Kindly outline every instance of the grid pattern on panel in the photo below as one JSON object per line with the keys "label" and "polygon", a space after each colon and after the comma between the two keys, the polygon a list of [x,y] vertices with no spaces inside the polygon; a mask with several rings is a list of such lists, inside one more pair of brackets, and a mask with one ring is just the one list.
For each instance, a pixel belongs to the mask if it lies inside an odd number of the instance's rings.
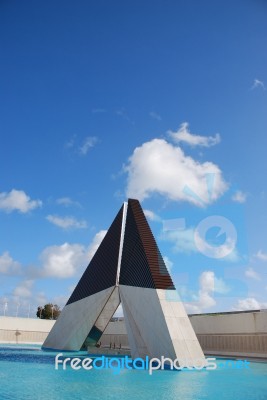
{"label": "grid pattern on panel", "polygon": [[155,288],[152,276],[147,259],[137,227],[135,219],[132,211],[128,204],[126,223],[124,238],[120,273],[119,284],[131,286],[141,287],[148,288]]}
{"label": "grid pattern on panel", "polygon": [[122,206],[109,229],[106,235],[102,241],[95,254],[81,278],[68,301],[67,304],[70,304],[108,288],[114,286],[116,283],[116,278],[119,252],[123,210],[123,206]]}
{"label": "grid pattern on panel", "polygon": [[125,285],[149,288],[176,290],[173,283],[149,226],[138,200],[129,199],[128,205],[124,240],[119,283]]}

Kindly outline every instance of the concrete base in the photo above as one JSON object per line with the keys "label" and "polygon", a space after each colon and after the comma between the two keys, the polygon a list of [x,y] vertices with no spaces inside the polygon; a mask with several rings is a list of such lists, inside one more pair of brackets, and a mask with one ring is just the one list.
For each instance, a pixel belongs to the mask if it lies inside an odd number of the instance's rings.
{"label": "concrete base", "polygon": [[205,358],[194,331],[189,320],[183,305],[175,290],[152,289],[120,285],[120,293],[131,352],[133,358],[150,356],[150,358],[163,356],[172,360],[178,359],[178,361],[186,362],[188,366],[191,366],[205,363]]}
{"label": "concrete base", "polygon": [[64,350],[79,351],[92,328],[98,320],[100,325],[104,321],[99,319],[103,310],[107,310],[106,305],[114,290],[114,286],[88,297],[65,306],[58,319],[55,325],[48,336],[43,345],[43,348],[49,348],[57,350]]}

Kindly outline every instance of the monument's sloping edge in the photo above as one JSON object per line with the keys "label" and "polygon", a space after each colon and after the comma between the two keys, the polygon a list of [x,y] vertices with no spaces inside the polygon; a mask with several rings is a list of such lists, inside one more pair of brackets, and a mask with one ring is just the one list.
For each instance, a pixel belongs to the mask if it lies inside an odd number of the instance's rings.
{"label": "monument's sloping edge", "polygon": [[66,350],[80,350],[83,345],[90,345],[99,341],[110,319],[121,301],[123,309],[132,356],[137,357],[159,357],[164,356],[182,363],[186,360],[189,365],[194,365],[195,361],[206,360],[182,303],[178,296],[171,278],[139,202],[130,198],[121,208],[94,256],[44,343],[43,347]]}

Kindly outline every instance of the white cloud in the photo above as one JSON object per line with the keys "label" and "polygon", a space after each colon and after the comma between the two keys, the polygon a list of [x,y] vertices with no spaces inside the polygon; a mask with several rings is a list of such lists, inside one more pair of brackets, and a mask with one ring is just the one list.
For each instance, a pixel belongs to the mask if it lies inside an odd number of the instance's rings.
{"label": "white cloud", "polygon": [[246,202],[247,194],[239,190],[235,192],[232,197],[232,200],[239,203],[244,203]]}
{"label": "white cloud", "polygon": [[[41,291],[36,294],[35,293],[33,300],[32,298],[32,303],[34,303],[39,306],[42,306],[48,303],[49,302],[46,296],[45,292]],[[36,309],[35,313],[37,311]]]}
{"label": "white cloud", "polygon": [[172,269],[173,265],[173,262],[166,256],[164,256],[163,259],[165,263],[166,267],[169,272],[170,273]]}
{"label": "white cloud", "polygon": [[13,259],[10,255],[9,252],[5,252],[1,255],[0,256],[0,274],[11,275],[16,275],[20,273],[21,271],[21,267],[20,263],[14,260]]}
{"label": "white cloud", "polygon": [[61,245],[56,245],[45,248],[41,254],[40,258],[42,262],[42,266],[41,275],[44,277],[67,278],[75,276],[79,271],[84,270],[95,253],[107,231],[102,230],[96,234],[91,243],[88,247],[84,246],[80,244],[73,244],[65,243]]}
{"label": "white cloud", "polygon": [[70,285],[68,288],[68,290],[70,293],[71,294],[74,290],[76,286],[77,285]]}
{"label": "white cloud", "polygon": [[65,243],[62,245],[58,245],[50,246],[44,249],[40,256],[43,266],[42,275],[45,277],[68,278],[74,276],[78,270],[87,265],[88,261],[86,255],[85,247],[79,244],[73,244]]}
{"label": "white cloud", "polygon": [[253,84],[251,88],[253,90],[259,88],[264,89],[262,90],[266,90],[264,82],[260,80],[256,79],[255,78]]}
{"label": "white cloud", "polygon": [[189,129],[189,125],[186,121],[180,125],[180,127],[176,132],[172,131],[168,131],[168,133],[173,140],[177,143],[183,142],[188,144],[192,146],[197,146],[210,147],[220,143],[221,139],[219,134],[217,133],[213,136],[203,136],[190,133]]}
{"label": "white cloud", "polygon": [[90,245],[89,245],[87,253],[88,257],[88,261],[90,261],[93,257],[96,251],[101,243],[107,232],[106,230],[101,230],[95,235]]}
{"label": "white cloud", "polygon": [[249,267],[245,272],[245,276],[252,279],[256,280],[260,280],[260,275],[251,267]]}
{"label": "white cloud", "polygon": [[93,137],[90,136],[86,137],[82,145],[82,146],[79,147],[79,153],[82,155],[86,155],[88,152],[90,148],[94,147],[97,142],[97,137]]}
{"label": "white cloud", "polygon": [[20,190],[13,189],[9,192],[4,192],[0,193],[0,209],[4,210],[5,212],[9,213],[13,211],[18,211],[22,213],[26,213],[38,207],[41,207],[42,203],[40,200],[31,200],[30,198],[24,191]]}
{"label": "white cloud", "polygon": [[143,210],[143,211],[147,219],[149,219],[151,221],[160,222],[161,220],[161,219],[157,214],[150,210],[146,209]]}
{"label": "white cloud", "polygon": [[151,111],[149,114],[150,117],[158,121],[161,121],[162,119],[160,115],[158,113]]}
{"label": "white cloud", "polygon": [[61,197],[63,198],[58,198],[56,201],[57,204],[67,206],[65,207],[72,206],[79,206],[80,208],[80,203],[71,199],[72,198],[66,197]]}
{"label": "white cloud", "polygon": [[197,314],[201,313],[202,310],[199,307],[199,306],[192,303],[184,302],[184,306],[186,310],[187,313],[190,314]]}
{"label": "white cloud", "polygon": [[53,297],[53,298],[51,302],[51,303],[55,305],[55,304],[59,306],[62,310],[63,308],[66,304],[70,296],[68,295],[60,295]]}
{"label": "white cloud", "polygon": [[173,218],[175,219],[170,219],[162,220],[163,228],[163,232],[168,231],[186,230],[186,222],[185,218]]}
{"label": "white cloud", "polygon": [[[156,193],[166,196],[168,199],[176,201],[187,201],[199,206],[203,206],[199,199],[202,199],[205,204],[211,203],[220,197],[227,190],[227,185],[223,178],[222,173],[218,166],[211,162],[206,162],[202,163],[195,161],[191,156],[186,156],[181,148],[174,146],[163,139],[154,139],[136,148],[130,158],[128,164],[123,169],[128,173],[127,182],[127,197],[137,198],[141,201]],[[212,196],[208,197],[207,182],[207,177],[211,174],[215,176]],[[190,196],[184,188],[190,188]]]}
{"label": "white cloud", "polygon": [[174,244],[173,251],[175,252],[182,253],[186,253],[197,252],[197,249],[194,240],[194,229],[192,228],[187,228],[189,229],[179,230],[168,230],[163,232],[160,238],[161,240],[168,241]]}
{"label": "white cloud", "polygon": [[230,290],[225,283],[221,278],[216,278],[214,271],[203,271],[199,278],[199,288],[198,295],[193,297],[193,301],[189,303],[186,301],[185,306],[188,312],[199,313],[216,305],[216,301],[213,297],[215,293],[226,293]]}
{"label": "white cloud", "polygon": [[200,310],[204,310],[212,307],[216,305],[216,301],[215,300],[210,293],[206,291],[201,290],[199,291],[198,306]]}
{"label": "white cloud", "polygon": [[267,261],[267,253],[265,253],[261,250],[259,250],[256,255],[257,258],[264,261]]}
{"label": "white cloud", "polygon": [[202,291],[207,292],[212,292],[219,293],[223,294],[228,292],[230,290],[229,289],[225,283],[221,278],[216,277],[214,272],[212,271],[204,271],[201,275],[199,280],[200,282],[200,287]]}
{"label": "white cloud", "polygon": [[190,302],[191,303],[185,302],[184,304],[186,309],[188,313],[200,313],[216,305],[216,301],[215,300],[210,294],[210,293],[203,291],[200,290],[197,297],[196,301]]}
{"label": "white cloud", "polygon": [[60,217],[55,215],[48,215],[46,218],[48,221],[57,226],[64,229],[82,229],[87,228],[87,222],[84,220],[77,220],[76,218],[69,216],[64,217]]}
{"label": "white cloud", "polygon": [[31,291],[34,281],[32,280],[24,280],[26,281],[22,281],[14,290],[13,295],[19,297],[17,298],[24,297],[22,298],[27,298],[31,297],[32,293]]}
{"label": "white cloud", "polygon": [[246,298],[244,299],[239,299],[237,305],[232,309],[239,311],[253,310],[262,309],[266,309],[267,307],[267,303],[262,303],[257,300],[254,298]]}

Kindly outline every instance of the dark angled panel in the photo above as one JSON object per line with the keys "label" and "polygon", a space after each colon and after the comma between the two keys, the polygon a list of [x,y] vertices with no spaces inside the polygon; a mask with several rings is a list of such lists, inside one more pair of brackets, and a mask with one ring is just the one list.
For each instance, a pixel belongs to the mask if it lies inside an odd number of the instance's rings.
{"label": "dark angled panel", "polygon": [[124,238],[121,264],[120,273],[119,284],[133,286],[151,288],[155,288],[152,276],[144,249],[137,227],[131,207],[128,206]]}
{"label": "dark angled panel", "polygon": [[75,302],[98,292],[113,286],[116,284],[116,280],[118,261],[122,220],[123,210],[123,206],[122,206],[104,238],[77,285],[67,303],[68,304]]}
{"label": "dark angled panel", "polygon": [[128,204],[125,233],[124,240],[119,283],[125,285],[149,288],[176,290],[175,288],[150,228],[141,207],[139,202],[136,200],[129,199]]}

